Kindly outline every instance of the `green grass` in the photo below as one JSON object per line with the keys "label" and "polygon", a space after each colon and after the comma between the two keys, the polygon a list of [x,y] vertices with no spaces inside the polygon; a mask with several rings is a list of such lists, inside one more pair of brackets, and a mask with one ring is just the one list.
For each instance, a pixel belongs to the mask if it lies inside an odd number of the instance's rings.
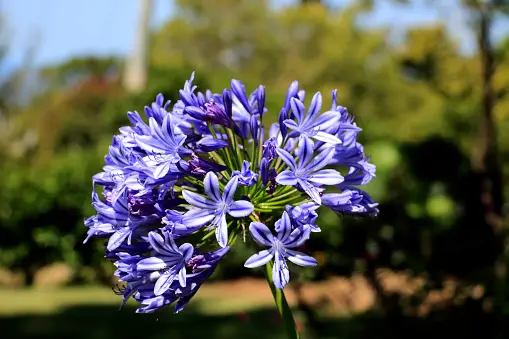
{"label": "green grass", "polygon": [[274,307],[263,302],[254,300],[228,300],[227,298],[211,294],[198,295],[181,313],[174,315],[171,309],[166,309],[154,314],[146,315],[135,314],[136,302],[132,300],[121,310],[118,309],[120,300],[111,290],[105,287],[66,287],[68,288],[0,289],[0,327],[7,336],[0,335],[0,338],[49,338],[53,339],[64,338],[78,339],[83,338],[101,339],[142,337],[143,339],[162,338],[182,339],[193,338],[244,338],[285,338],[284,333]]}
{"label": "green grass", "polygon": [[[200,294],[180,314],[173,314],[171,309],[162,310],[154,314],[135,314],[136,302],[130,301],[123,310],[118,310],[119,300],[107,287],[74,287],[70,288],[21,289],[17,290],[0,289],[0,339],[89,339],[137,338],[144,339],[230,339],[279,339],[286,338],[282,324],[273,305],[269,304],[267,299],[249,295],[239,299],[210,290]],[[470,309],[459,306],[425,319],[408,317],[398,314],[382,317],[370,313],[347,317],[321,317],[316,328],[317,336],[313,339],[392,339],[491,338],[490,332],[493,328],[485,314],[478,312],[476,307]],[[306,339],[310,337],[304,332],[301,339]]]}
{"label": "green grass", "polygon": [[[76,305],[101,305],[107,308],[117,309],[120,304],[121,298],[113,293],[109,288],[102,286],[88,286],[85,287],[47,288],[17,289],[0,289],[0,316],[5,315],[28,314],[45,314],[57,312],[69,307]],[[254,299],[229,299],[224,297],[198,293],[192,302],[194,309],[204,314],[217,315],[247,311],[263,307],[269,307],[273,305],[262,299],[258,300]],[[137,303],[131,299],[126,306],[136,307]]]}

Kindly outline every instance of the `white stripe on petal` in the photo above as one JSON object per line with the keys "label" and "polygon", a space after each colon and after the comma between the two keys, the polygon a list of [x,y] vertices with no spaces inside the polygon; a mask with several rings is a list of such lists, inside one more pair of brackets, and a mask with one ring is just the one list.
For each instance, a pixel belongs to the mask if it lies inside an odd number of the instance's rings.
{"label": "white stripe on petal", "polygon": [[220,202],[221,197],[219,189],[218,179],[216,175],[212,172],[208,172],[205,177],[204,180],[204,188],[206,193],[212,200],[216,202]]}
{"label": "white stripe on petal", "polygon": [[318,265],[317,264],[317,260],[312,257],[308,255],[301,252],[287,249],[286,251],[287,255],[287,259],[294,263],[295,264],[301,266],[309,267]]}
{"label": "white stripe on petal", "polygon": [[278,148],[276,150],[277,153],[281,158],[289,167],[292,171],[295,171],[296,169],[296,164],[294,158],[286,151],[282,149]]}
{"label": "white stripe on petal", "polygon": [[275,178],[276,182],[282,185],[293,186],[297,184],[297,179],[292,171],[286,170],[282,172]]}
{"label": "white stripe on petal", "polygon": [[238,185],[238,176],[234,176],[236,177],[231,178],[229,182],[225,185],[222,198],[222,201],[228,204],[229,203],[233,200],[234,195]]}
{"label": "white stripe on petal", "polygon": [[199,208],[208,209],[215,209],[217,205],[217,203],[207,198],[196,193],[190,191],[184,190],[182,193],[185,200],[191,205]]}
{"label": "white stripe on petal", "polygon": [[273,254],[271,250],[263,250],[253,255],[249,258],[247,260],[244,265],[245,267],[249,268],[253,268],[262,266],[266,264],[273,258]]}
{"label": "white stripe on petal", "polygon": [[230,204],[228,208],[228,214],[236,218],[246,217],[252,213],[254,209],[254,207],[250,202],[243,200],[238,200],[240,201],[235,201]]}
{"label": "white stripe on petal", "polygon": [[323,185],[336,185],[344,181],[344,179],[338,171],[331,169],[325,169],[327,170],[322,170],[315,172],[310,175],[309,175],[307,179],[312,182]]}
{"label": "white stripe on petal", "polygon": [[272,233],[265,224],[258,222],[252,222],[249,227],[249,230],[253,239],[258,243],[261,245],[268,246],[272,246],[272,245],[274,241],[274,237]]}

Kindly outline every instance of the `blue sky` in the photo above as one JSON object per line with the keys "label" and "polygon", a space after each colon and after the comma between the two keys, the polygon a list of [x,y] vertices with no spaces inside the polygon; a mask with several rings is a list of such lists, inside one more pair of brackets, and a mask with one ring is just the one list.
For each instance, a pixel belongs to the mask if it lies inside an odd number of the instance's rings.
{"label": "blue sky", "polygon": [[[5,36],[10,48],[7,65],[11,68],[21,65],[28,61],[36,66],[58,62],[74,56],[83,55],[125,55],[131,49],[139,4],[139,0],[0,0],[0,9],[5,19]],[[390,25],[396,28],[402,28],[412,24],[432,22],[438,19],[446,20],[454,32],[468,49],[473,41],[465,25],[466,21],[457,10],[457,0],[443,0],[438,8],[431,10],[422,4],[423,1],[416,0],[411,7],[405,7],[385,4],[377,7],[373,15],[362,21],[370,25]],[[166,21],[174,13],[173,0],[153,0],[152,26],[157,27]],[[282,5],[291,4],[295,0],[273,0],[273,4]],[[349,0],[328,0],[335,5],[343,5]],[[27,60],[27,52],[32,49],[33,60]],[[497,31],[507,33],[506,25],[502,25]]]}

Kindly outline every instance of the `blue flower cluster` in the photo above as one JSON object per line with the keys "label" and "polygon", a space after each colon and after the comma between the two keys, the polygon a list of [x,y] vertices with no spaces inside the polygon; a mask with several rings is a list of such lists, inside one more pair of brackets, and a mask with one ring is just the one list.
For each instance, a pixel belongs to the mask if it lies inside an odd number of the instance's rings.
{"label": "blue flower cluster", "polygon": [[[322,97],[319,92],[314,95],[307,110],[304,104],[305,92],[299,89],[297,81],[291,84],[279,116],[279,123],[273,123],[266,134],[263,119],[266,114],[264,86],[260,86],[248,96],[241,81],[231,80],[231,87],[218,94],[197,92],[193,82],[193,75],[180,92],[180,100],[172,106],[160,94],[150,107],[145,107],[145,119],[136,112],[127,113],[132,126],[122,127],[114,138],[105,159],[104,171],[93,176],[92,202],[97,214],[85,220],[89,237],[106,238],[106,257],[114,262],[119,283],[117,293],[123,296],[124,304],[131,296],[141,304],[137,312],[148,313],[174,303],[176,312],[182,310],[240,236],[244,241],[248,229],[253,241],[264,248],[246,260],[245,267],[258,267],[273,261],[272,279],[276,287],[282,289],[290,279],[287,260],[299,266],[315,266],[317,260],[297,250],[315,232],[320,232],[317,210],[322,204],[340,214],[377,215],[377,205],[367,193],[358,188],[375,177],[375,166],[370,164],[357,140],[359,129],[345,108],[336,104],[336,91],[332,91],[332,107],[322,113]],[[336,169],[340,167],[346,169],[343,175]],[[96,191],[97,185],[102,186],[101,194]]]}

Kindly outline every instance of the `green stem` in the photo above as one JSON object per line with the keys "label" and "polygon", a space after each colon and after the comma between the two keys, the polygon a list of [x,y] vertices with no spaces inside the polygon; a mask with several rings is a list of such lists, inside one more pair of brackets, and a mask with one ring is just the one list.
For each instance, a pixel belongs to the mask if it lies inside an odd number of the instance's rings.
{"label": "green stem", "polygon": [[[296,193],[300,195],[296,189],[294,189],[286,193],[277,195],[271,199],[270,199],[265,202],[269,203],[283,201],[284,199],[285,198],[289,196],[295,195]],[[296,199],[295,196],[292,200]]]}
{"label": "green stem", "polygon": [[272,277],[273,262],[269,262],[266,266],[265,272],[266,278],[272,292],[276,306],[282,318],[287,331],[288,339],[299,339],[300,337],[299,333],[296,327],[292,312],[286,300],[283,290],[277,289],[273,282]]}

